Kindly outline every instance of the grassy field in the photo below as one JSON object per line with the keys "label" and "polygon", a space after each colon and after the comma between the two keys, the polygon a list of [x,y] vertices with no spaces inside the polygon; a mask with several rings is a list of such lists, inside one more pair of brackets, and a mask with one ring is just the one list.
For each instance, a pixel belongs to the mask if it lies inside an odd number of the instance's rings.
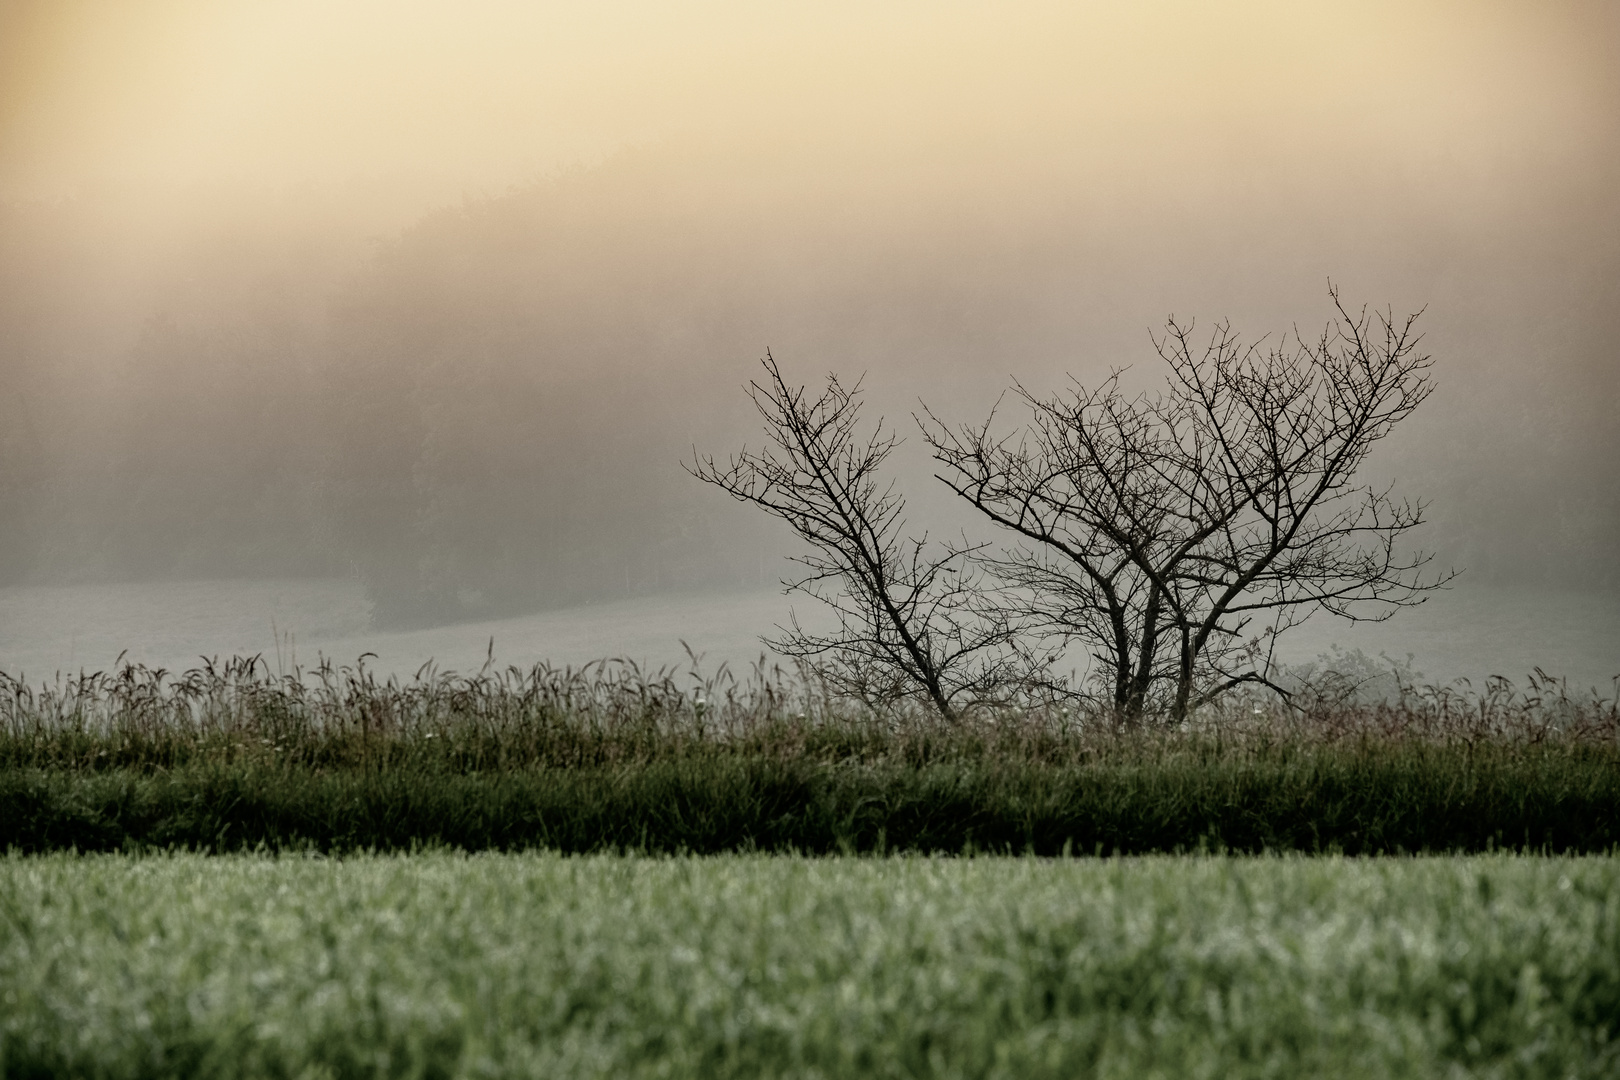
{"label": "grassy field", "polygon": [[[1494,684],[1477,694],[1430,688],[1388,705],[1322,699],[1305,708],[1237,699],[1177,727],[1153,721],[1129,727],[1069,705],[982,712],[950,728],[904,710],[872,710],[759,678],[747,685],[618,667],[491,672],[379,682],[357,667],[275,677],[251,660],[176,674],[129,668],[32,689],[0,676],[0,860],[0,1077],[604,1076],[1595,1077],[1620,1073],[1620,722],[1616,702]],[[1477,851],[1608,852],[1598,859],[1495,854],[1428,858],[1007,858],[982,853]],[[902,852],[883,859],[801,856]]]}
{"label": "grassy field", "polygon": [[1620,845],[1620,754],[1546,747],[1536,753],[1375,743],[1329,747],[1285,746],[1246,751],[1195,745],[1123,746],[1084,763],[1042,763],[990,756],[920,763],[771,757],[718,751],[612,765],[465,772],[440,768],[344,768],[238,762],[146,770],[127,768],[84,770],[0,769],[0,847],[26,852],[182,849],[215,851],[408,851],[427,844],[464,850],[679,853],[771,851],[806,854],[969,851],[1042,855],[1195,851],[1391,853],[1508,850],[1604,853]]}
{"label": "grassy field", "polygon": [[1602,854],[1620,846],[1620,715],[1614,702],[1496,686],[1469,696],[1436,689],[1387,706],[1326,702],[1311,710],[1235,701],[1182,727],[1151,721],[1128,728],[1068,706],[981,713],[951,727],[902,711],[875,712],[763,680],[743,685],[609,667],[582,672],[540,668],[380,683],[356,668],[278,679],[248,660],[174,675],[131,668],[34,689],[0,679],[0,848],[26,852],[160,849],[386,851],[436,845],[469,850],[846,853],[853,852],[1140,853],[1185,851],[1395,853],[1506,850]]}
{"label": "grassy field", "polygon": [[7,1076],[603,1076],[1602,1077],[1620,1070],[1620,860],[1494,856],[1396,860],[1168,858],[1110,860],[683,858],[426,855],[407,857],[11,857],[0,862],[0,1072]]}

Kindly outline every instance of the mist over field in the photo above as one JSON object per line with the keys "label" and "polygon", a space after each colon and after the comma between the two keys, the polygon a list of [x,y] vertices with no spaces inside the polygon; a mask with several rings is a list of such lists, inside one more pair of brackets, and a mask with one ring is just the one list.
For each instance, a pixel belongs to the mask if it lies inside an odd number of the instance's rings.
{"label": "mist over field", "polygon": [[1149,334],[1169,316],[1230,321],[1246,337],[1323,328],[1331,279],[1348,303],[1422,316],[1439,391],[1373,458],[1371,476],[1432,503],[1421,542],[1467,586],[1620,595],[1620,14],[1608,3],[1115,5],[837,4],[768,9],[737,4],[175,4],[6,3],[0,24],[0,585],[12,589],[234,578],[353,578],[384,628],[460,622],[672,592],[756,589],[781,575],[788,534],[684,474],[681,460],[759,442],[758,422],[741,391],[767,348],[798,381],[866,374],[870,409],[912,436],[896,460],[919,529],[983,531],[935,480],[911,419],[920,399],[950,421],[981,420],[1013,378],[1039,391],[1127,366],[1133,387],[1162,379]]}

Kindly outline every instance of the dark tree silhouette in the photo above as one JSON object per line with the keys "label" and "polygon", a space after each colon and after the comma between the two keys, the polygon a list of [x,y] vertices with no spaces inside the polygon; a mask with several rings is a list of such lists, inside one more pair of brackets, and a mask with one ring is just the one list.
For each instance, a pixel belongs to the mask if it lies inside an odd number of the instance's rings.
{"label": "dark tree silhouette", "polygon": [[936,545],[907,535],[904,500],[878,472],[899,441],[880,419],[869,435],[862,432],[860,386],[846,387],[832,374],[818,397],[786,384],[774,358],[766,354],[764,382],[751,382],[746,390],[765,423],[769,443],[757,453],[745,448],[723,465],[700,455],[687,468],[694,476],[785,521],[810,547],[810,553],[794,557],[808,573],[783,585],[816,598],[837,614],[838,630],[823,635],[806,632],[795,617],[768,646],[804,662],[837,692],[877,703],[922,696],[949,722],[966,707],[992,700],[1009,689],[1027,686],[1040,661],[1023,645],[1022,622],[993,601],[967,548]]}
{"label": "dark tree silhouette", "polygon": [[1094,390],[1079,386],[1044,399],[1015,384],[1015,392],[1031,412],[1028,426],[1010,435],[993,435],[994,413],[981,425],[952,429],[926,413],[923,428],[948,485],[997,524],[1034,543],[994,560],[999,574],[1030,596],[1034,614],[1064,637],[1090,649],[1122,718],[1135,719],[1151,704],[1178,718],[1239,683],[1271,684],[1272,649],[1277,636],[1321,608],[1349,619],[1384,619],[1443,584],[1452,576],[1423,577],[1430,554],[1399,552],[1399,540],[1423,520],[1423,506],[1353,481],[1373,446],[1418,407],[1432,390],[1430,357],[1420,352],[1414,314],[1398,324],[1391,314],[1351,316],[1329,286],[1338,317],[1314,343],[1295,335],[1272,347],[1244,345],[1224,322],[1200,351],[1174,317],[1154,343],[1170,370],[1168,391],[1131,397],[1121,390],[1119,370]]}

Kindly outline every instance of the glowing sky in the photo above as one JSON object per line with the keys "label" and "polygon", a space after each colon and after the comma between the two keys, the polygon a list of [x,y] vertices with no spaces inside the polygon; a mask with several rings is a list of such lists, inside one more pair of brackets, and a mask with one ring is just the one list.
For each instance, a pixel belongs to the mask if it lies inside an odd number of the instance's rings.
{"label": "glowing sky", "polygon": [[1454,200],[1495,204],[1520,197],[1523,185],[1590,173],[1593,155],[1613,153],[1616,16],[1601,9],[1525,3],[1115,3],[1111,4],[781,3],[273,2],[52,0],[6,4],[0,33],[0,191],[13,197],[54,196],[97,185],[252,185],[386,180],[424,199],[459,190],[490,191],[627,146],[670,140],[787,161],[805,184],[952,191],[976,199],[1009,198],[1086,178],[1150,184],[1188,198],[1262,171],[1333,183],[1347,175],[1396,173]]}
{"label": "glowing sky", "polygon": [[[755,420],[721,410],[767,346],[800,371],[868,372],[876,409],[903,417],[919,396],[972,417],[1016,377],[1041,387],[1148,359],[1132,378],[1154,379],[1148,331],[1172,312],[1257,336],[1325,320],[1330,277],[1349,301],[1425,315],[1440,387],[1424,421],[1393,439],[1377,468],[1437,498],[1435,545],[1483,574],[1565,568],[1567,581],[1616,580],[1620,442],[1620,5],[1610,0],[1145,0],[1086,2],[575,0],[0,0],[0,381],[36,388],[0,401],[38,433],[36,529],[14,544],[16,575],[239,572],[248,555],[163,562],[178,542],[156,526],[137,542],[124,491],[163,492],[149,516],[199,545],[231,480],[189,475],[158,452],[171,430],[251,404],[264,387],[375,374],[359,401],[401,390],[377,431],[448,430],[374,455],[409,485],[455,435],[471,474],[509,459],[533,506],[565,498],[566,456],[618,463],[579,489],[580,536],[652,535],[667,522],[652,511],[631,525],[589,517],[641,475],[680,493],[679,456],[706,431],[717,449]],[[596,416],[554,454],[489,420],[510,396],[479,391],[528,378],[574,388],[534,396],[566,422]],[[506,481],[487,480],[453,515],[474,539],[499,531]],[[250,454],[249,439],[230,426],[185,461]],[[265,490],[316,492],[318,469],[295,460]],[[310,445],[342,428],[296,407]],[[372,524],[392,538],[421,517],[409,506]],[[173,423],[155,406],[188,387],[198,399]],[[557,554],[541,545],[508,559],[513,576]],[[301,440],[266,427],[261,456]],[[515,551],[538,530],[509,525]],[[614,386],[644,395],[615,405]]]}

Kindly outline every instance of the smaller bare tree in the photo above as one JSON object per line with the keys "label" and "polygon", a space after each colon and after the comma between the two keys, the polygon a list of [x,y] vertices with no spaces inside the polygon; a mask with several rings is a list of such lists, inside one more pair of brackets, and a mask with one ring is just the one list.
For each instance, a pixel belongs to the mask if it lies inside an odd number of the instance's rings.
{"label": "smaller bare tree", "polygon": [[957,720],[962,710],[1028,684],[1028,675],[1042,664],[1026,647],[1014,609],[995,604],[982,589],[982,574],[969,558],[973,551],[907,536],[904,498],[880,478],[880,468],[900,441],[880,420],[868,435],[861,430],[861,384],[846,387],[832,374],[819,396],[787,384],[773,358],[766,353],[763,382],[751,382],[746,390],[765,423],[769,443],[757,453],[745,448],[723,464],[701,455],[685,468],[694,476],[786,522],[810,547],[810,553],[793,557],[808,572],[783,586],[815,598],[835,613],[839,628],[825,635],[806,632],[796,618],[766,645],[804,663],[836,692],[876,703],[921,696],[947,721]]}
{"label": "smaller bare tree", "polygon": [[1319,609],[1350,619],[1384,619],[1448,580],[1422,575],[1430,555],[1400,550],[1400,539],[1423,520],[1423,504],[1393,498],[1390,489],[1358,485],[1353,478],[1374,446],[1421,404],[1433,388],[1414,322],[1348,313],[1329,287],[1339,318],[1316,340],[1245,345],[1222,323],[1202,350],[1173,318],[1156,345],[1170,372],[1168,393],[1130,397],[1121,390],[1118,371],[1097,387],[1044,398],[1016,386],[1032,417],[1027,429],[1007,436],[992,434],[993,420],[954,430],[928,415],[925,430],[948,485],[999,525],[1034,543],[1001,559],[1000,573],[1034,597],[1033,614],[1091,651],[1120,715],[1132,720],[1157,701],[1175,718],[1241,683],[1273,684],[1268,674],[1275,637]]}

